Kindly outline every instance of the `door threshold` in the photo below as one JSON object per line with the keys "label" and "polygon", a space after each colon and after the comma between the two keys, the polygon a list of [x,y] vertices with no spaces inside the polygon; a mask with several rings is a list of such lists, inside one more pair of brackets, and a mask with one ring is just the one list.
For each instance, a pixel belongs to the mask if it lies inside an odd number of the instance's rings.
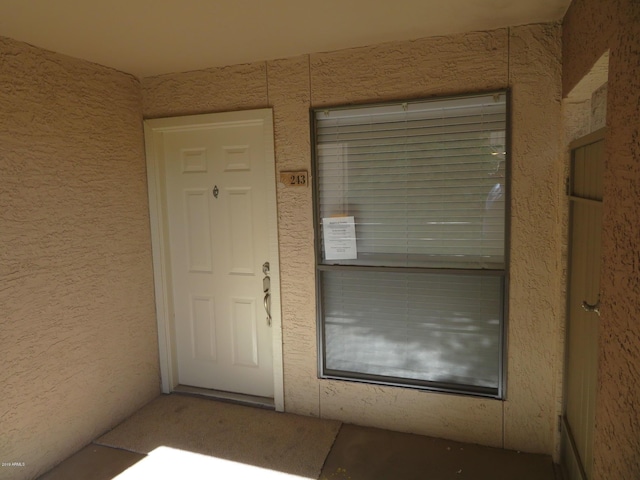
{"label": "door threshold", "polygon": [[182,394],[207,398],[215,400],[271,410],[275,410],[274,398],[249,395],[210,389],[182,385],[178,385],[173,389],[172,393]]}

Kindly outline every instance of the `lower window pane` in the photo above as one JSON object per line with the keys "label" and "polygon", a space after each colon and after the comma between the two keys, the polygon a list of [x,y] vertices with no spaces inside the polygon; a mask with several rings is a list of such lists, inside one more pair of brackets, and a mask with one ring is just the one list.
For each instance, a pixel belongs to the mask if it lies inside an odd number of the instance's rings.
{"label": "lower window pane", "polygon": [[468,275],[433,273],[405,273],[355,270],[349,271],[322,271],[324,374],[330,376],[342,376],[400,383],[428,386],[432,382],[448,385],[457,390],[478,388],[486,393],[497,395],[500,381],[500,363],[502,320],[502,277],[494,275]]}

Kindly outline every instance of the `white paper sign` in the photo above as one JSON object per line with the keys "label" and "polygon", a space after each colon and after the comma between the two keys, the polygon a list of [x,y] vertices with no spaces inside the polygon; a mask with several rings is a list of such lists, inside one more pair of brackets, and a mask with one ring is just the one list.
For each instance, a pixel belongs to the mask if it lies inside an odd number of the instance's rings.
{"label": "white paper sign", "polygon": [[355,221],[353,216],[345,216],[347,217],[322,218],[323,228],[324,252],[324,256],[326,260],[334,260],[357,259],[357,253],[355,229]]}

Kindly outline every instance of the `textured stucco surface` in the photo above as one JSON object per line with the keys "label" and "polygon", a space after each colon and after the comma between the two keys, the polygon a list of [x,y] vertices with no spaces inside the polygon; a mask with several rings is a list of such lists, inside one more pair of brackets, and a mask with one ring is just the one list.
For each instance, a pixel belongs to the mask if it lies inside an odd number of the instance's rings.
{"label": "textured stucco surface", "polygon": [[322,417],[339,420],[349,423],[405,432],[414,433],[497,447],[503,447],[502,402],[493,400],[484,400],[472,397],[430,393],[414,390],[328,380],[322,382],[320,400]]}
{"label": "textured stucco surface", "polygon": [[508,37],[506,28],[488,32],[475,32],[462,35],[429,38],[408,42],[400,42],[320,54],[311,54],[311,84],[312,106],[334,105],[462,93],[472,91],[481,91],[506,87],[508,74]]}
{"label": "textured stucco surface", "polygon": [[34,478],[111,427],[159,393],[159,380],[144,157],[142,137],[140,84],[134,78],[103,67],[48,52],[0,37],[0,262],[0,351],[2,355],[0,409],[0,461],[25,463],[25,467],[0,467],[0,479]]}
{"label": "textured stucco surface", "polygon": [[601,311],[599,335],[599,362],[594,443],[593,480],[640,478],[640,305],[640,223],[637,216],[640,211],[640,3],[635,0],[575,0],[567,12],[563,24],[563,94],[568,95],[604,53],[609,49],[609,66],[607,92],[605,148],[605,175],[604,180],[601,289]]}
{"label": "textured stucco surface", "polygon": [[590,102],[590,130],[595,131],[606,126],[606,116],[607,84],[605,83],[593,92]]}
{"label": "textured stucco surface", "polygon": [[282,294],[285,404],[286,411],[393,429],[536,452],[552,453],[557,440],[554,427],[559,407],[563,311],[562,288],[562,239],[559,224],[562,189],[562,158],[560,154],[560,30],[558,25],[538,25],[373,46],[248,65],[143,79],[144,115],[150,117],[263,107],[265,101],[274,111],[277,170],[310,169],[309,107],[462,93],[512,87],[514,105],[513,160],[514,215],[512,221],[512,281],[510,299],[508,384],[506,402],[317,379],[317,363],[312,198],[310,189],[293,189],[277,185]]}
{"label": "textured stucco surface", "polygon": [[561,100],[560,75],[560,29],[558,25],[511,28],[510,83],[513,93],[512,116],[511,270],[509,302],[507,394],[505,405],[505,446],[516,450],[553,452],[554,442],[558,440],[555,429],[559,406],[554,400],[560,395],[559,380],[562,369],[559,341],[564,312],[562,273],[562,252],[561,207],[563,203],[563,170],[560,151]]}
{"label": "textured stucco surface", "polygon": [[266,65],[262,62],[153,77],[144,80],[143,99],[143,107],[145,118],[165,117],[250,109],[264,108],[267,102]]}
{"label": "textured stucco surface", "polygon": [[[287,411],[315,416],[320,416],[320,406],[318,400],[317,359],[317,347],[315,321],[315,273],[312,192],[310,188],[284,188],[280,183],[277,188],[278,206],[282,312],[283,318],[283,334],[285,407]],[[309,59],[307,55],[294,58],[267,62],[269,102],[274,111],[276,166],[277,171],[296,170],[306,170],[311,172],[311,162],[309,112],[310,93],[309,84]]]}

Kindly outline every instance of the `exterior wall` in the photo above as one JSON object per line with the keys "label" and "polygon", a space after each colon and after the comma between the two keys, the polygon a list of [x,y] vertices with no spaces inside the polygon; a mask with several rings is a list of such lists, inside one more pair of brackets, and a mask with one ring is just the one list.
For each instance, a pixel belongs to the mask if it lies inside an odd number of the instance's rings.
{"label": "exterior wall", "polygon": [[271,106],[274,111],[277,170],[310,169],[309,107],[453,94],[511,87],[513,95],[513,186],[508,377],[507,400],[500,401],[317,379],[316,315],[312,196],[310,190],[277,187],[282,289],[285,408],[290,412],[533,452],[553,453],[557,441],[554,422],[559,411],[559,380],[562,362],[560,352],[563,318],[560,210],[562,191],[562,165],[560,151],[560,25],[535,25],[345,50],[253,64],[143,79],[144,117],[156,117]]}
{"label": "exterior wall", "polygon": [[511,280],[508,347],[508,397],[504,407],[504,440],[506,448],[555,454],[559,439],[557,419],[560,412],[561,380],[563,367],[562,346],[565,307],[562,257],[563,233],[561,218],[564,205],[564,183],[562,157],[560,153],[561,129],[561,91],[560,84],[561,66],[560,29],[556,26],[513,27],[510,42],[510,84],[513,89],[511,253]]}
{"label": "exterior wall", "polygon": [[0,478],[34,478],[128,416],[159,393],[159,378],[142,128],[140,84],[133,77],[96,65],[55,54],[0,37],[0,204],[0,307],[2,367],[0,371],[0,455],[2,462],[24,462],[25,467],[0,467]]}
{"label": "exterior wall", "polygon": [[602,244],[601,304],[598,384],[594,444],[594,479],[640,478],[640,343],[640,324],[638,320],[640,309],[640,223],[638,219],[640,203],[640,4],[635,0],[574,0],[563,21],[563,95],[568,95],[604,53],[609,49],[609,66],[606,114],[604,200]]}

